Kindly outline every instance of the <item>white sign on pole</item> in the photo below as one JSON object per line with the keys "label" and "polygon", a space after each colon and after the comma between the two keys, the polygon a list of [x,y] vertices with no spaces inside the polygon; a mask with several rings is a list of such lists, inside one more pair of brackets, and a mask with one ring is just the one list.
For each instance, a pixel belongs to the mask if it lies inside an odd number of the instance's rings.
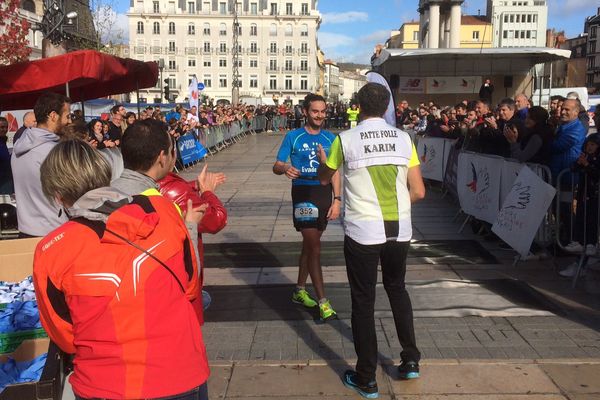
{"label": "white sign on pole", "polygon": [[555,195],[556,191],[552,186],[546,183],[527,166],[523,166],[518,175],[498,214],[493,226],[492,231],[524,257],[528,254],[533,240],[544,217]]}
{"label": "white sign on pole", "polygon": [[458,167],[457,188],[460,204],[462,209],[466,214],[471,215],[478,219],[494,224],[499,209],[500,183],[503,159],[470,153],[461,153],[459,156]]}

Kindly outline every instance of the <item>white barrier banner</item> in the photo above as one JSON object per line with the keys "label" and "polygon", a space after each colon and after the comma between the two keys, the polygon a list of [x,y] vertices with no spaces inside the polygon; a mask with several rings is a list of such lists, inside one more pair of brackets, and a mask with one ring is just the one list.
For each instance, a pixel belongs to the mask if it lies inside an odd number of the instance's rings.
{"label": "white barrier banner", "polygon": [[454,140],[428,137],[423,137],[418,140],[417,147],[417,151],[420,163],[421,172],[423,177],[424,178],[442,182],[450,150]]}
{"label": "white barrier banner", "polygon": [[499,212],[491,230],[524,257],[528,255],[532,242],[541,223],[555,195],[556,191],[553,187],[546,183],[525,165],[519,172],[510,192],[503,203],[502,208]]}
{"label": "white barrier banner", "polygon": [[499,208],[499,196],[502,167],[504,160],[500,158],[495,158],[483,156],[471,153],[460,153],[458,163],[457,189],[461,208],[466,214],[474,216],[475,218],[494,224]]}
{"label": "white barrier banner", "polygon": [[509,161],[505,160],[502,169],[499,204],[503,204],[504,201],[512,189],[514,182],[523,166],[523,164],[515,161]]}

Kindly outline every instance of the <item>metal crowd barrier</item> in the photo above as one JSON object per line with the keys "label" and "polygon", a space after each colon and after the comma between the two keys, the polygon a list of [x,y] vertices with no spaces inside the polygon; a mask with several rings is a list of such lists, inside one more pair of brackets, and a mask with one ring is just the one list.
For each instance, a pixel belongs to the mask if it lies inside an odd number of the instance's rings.
{"label": "metal crowd barrier", "polygon": [[287,116],[277,115],[273,117],[272,124],[272,129],[273,131],[286,130],[287,128]]}
{"label": "metal crowd barrier", "polygon": [[[556,239],[557,246],[561,249],[578,255],[577,268],[572,280],[572,286],[575,287],[579,278],[589,262],[590,257],[596,255],[586,253],[586,244],[592,245],[597,249],[598,241],[598,233],[600,229],[600,203],[598,199],[598,193],[589,193],[589,184],[595,182],[592,178],[571,169],[565,169],[558,174],[556,187],[557,195],[555,205]],[[571,248],[567,249],[567,244],[578,241],[581,245],[581,251],[575,251]],[[596,184],[600,187],[600,181]],[[582,199],[581,203],[578,199]]]}

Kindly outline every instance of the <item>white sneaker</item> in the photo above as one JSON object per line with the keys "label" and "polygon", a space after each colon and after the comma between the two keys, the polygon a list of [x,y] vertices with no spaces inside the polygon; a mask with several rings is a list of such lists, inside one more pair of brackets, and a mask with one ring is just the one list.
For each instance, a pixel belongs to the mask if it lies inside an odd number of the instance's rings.
{"label": "white sneaker", "polygon": [[564,250],[571,253],[582,253],[584,249],[583,250],[583,246],[579,243],[574,241],[565,246]]}
{"label": "white sneaker", "polygon": [[[577,271],[578,266],[578,262],[574,262],[566,267],[565,269],[559,272],[559,276],[560,275],[564,277],[574,277]],[[580,275],[582,278],[585,274],[585,269],[580,270]]]}
{"label": "white sneaker", "polygon": [[595,245],[589,244],[585,246],[585,255],[589,256],[593,256],[596,255],[597,249]]}

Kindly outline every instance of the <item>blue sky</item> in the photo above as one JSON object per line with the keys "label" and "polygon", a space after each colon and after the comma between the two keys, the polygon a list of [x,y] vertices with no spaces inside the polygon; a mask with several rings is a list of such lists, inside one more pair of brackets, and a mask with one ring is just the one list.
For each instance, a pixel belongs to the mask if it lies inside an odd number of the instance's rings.
{"label": "blue sky", "polygon": [[[327,58],[337,61],[368,63],[374,44],[386,42],[391,30],[397,29],[405,22],[418,18],[417,8],[418,0],[319,0],[319,9],[323,16],[323,21],[318,35],[320,45]],[[582,32],[585,17],[595,15],[597,8],[600,4],[598,0],[548,0],[549,8],[548,28],[554,28],[558,30],[565,30],[567,37],[573,37]],[[478,8],[485,15],[486,0],[465,0],[463,7],[463,13],[470,14],[477,14]],[[120,14],[126,13],[130,0],[113,0],[116,11]],[[122,14],[118,16],[116,25],[127,29],[126,19]]]}

